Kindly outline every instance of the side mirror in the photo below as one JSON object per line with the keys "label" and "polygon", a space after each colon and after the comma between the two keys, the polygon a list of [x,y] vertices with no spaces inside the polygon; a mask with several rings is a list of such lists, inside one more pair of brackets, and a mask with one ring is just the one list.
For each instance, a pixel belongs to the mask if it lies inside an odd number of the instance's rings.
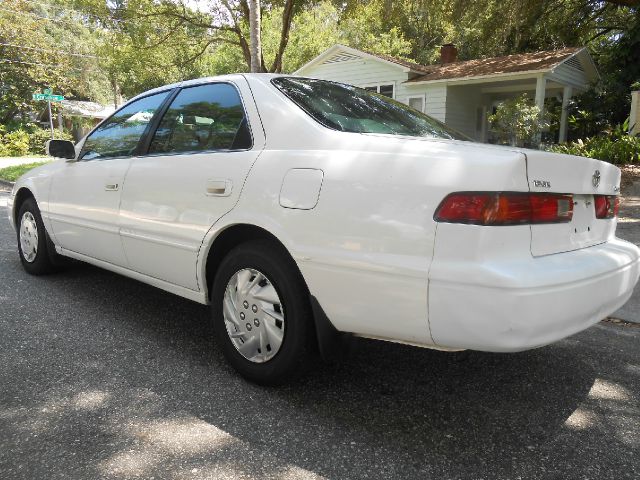
{"label": "side mirror", "polygon": [[76,154],[74,145],[71,141],[65,140],[50,140],[46,142],[46,153],[51,156],[59,158],[70,159],[75,159]]}

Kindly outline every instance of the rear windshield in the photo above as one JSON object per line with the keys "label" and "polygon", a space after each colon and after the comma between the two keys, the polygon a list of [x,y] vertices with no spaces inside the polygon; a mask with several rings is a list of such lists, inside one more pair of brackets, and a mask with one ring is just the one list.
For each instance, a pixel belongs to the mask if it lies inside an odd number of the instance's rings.
{"label": "rear windshield", "polygon": [[314,119],[326,127],[345,132],[386,134],[464,140],[469,140],[466,136],[448,127],[442,123],[416,110],[382,95],[349,85],[315,79],[291,77],[277,77],[271,82]]}

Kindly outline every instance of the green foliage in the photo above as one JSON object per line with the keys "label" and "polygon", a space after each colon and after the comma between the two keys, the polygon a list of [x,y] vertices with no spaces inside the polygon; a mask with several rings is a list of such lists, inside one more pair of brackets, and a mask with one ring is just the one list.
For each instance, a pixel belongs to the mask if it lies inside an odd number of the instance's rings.
{"label": "green foliage", "polygon": [[[45,149],[45,144],[47,140],[51,139],[51,133],[49,129],[45,129],[33,124],[15,124],[8,128],[0,125],[0,157],[16,157],[32,155],[40,156],[46,154]],[[60,133],[56,128],[54,131],[54,138],[68,140],[72,140],[72,136],[66,132]]]}
{"label": "green foliage", "polygon": [[633,136],[626,134],[625,124],[622,124],[599,135],[588,138],[584,140],[580,139],[569,143],[551,146],[550,150],[555,152],[581,156],[602,160],[613,164],[622,165],[631,163],[636,164],[640,163],[640,137]]}
{"label": "green foliage", "polygon": [[[50,129],[47,129],[36,127],[28,133],[29,143],[29,154],[42,155],[46,155],[45,146],[46,142],[51,139],[51,133]],[[57,139],[73,141],[73,136],[67,132],[61,132],[57,129],[54,129],[54,138]]]}
{"label": "green foliage", "polygon": [[65,96],[83,100],[104,101],[109,88],[106,76],[97,66],[97,59],[91,56],[99,35],[87,19],[60,7],[59,2],[52,0],[41,0],[37,2],[14,0],[3,0],[0,15],[0,56],[4,60],[0,65],[0,124],[5,124],[16,116],[25,119],[27,113],[33,111],[43,111],[46,106],[45,102],[33,102],[32,93],[48,87]]}
{"label": "green foliage", "polygon": [[[345,15],[329,1],[322,1],[296,14],[292,23],[288,46],[284,56],[283,72],[293,72],[334,44],[339,43],[374,53],[384,54],[406,59],[411,51],[411,43],[404,36],[398,27],[387,28],[383,19],[382,2],[374,2],[356,6]],[[263,16],[263,52],[268,64],[275,55],[279,40],[279,34],[282,27],[282,8],[275,8]]]}
{"label": "green foliage", "polygon": [[491,124],[493,131],[498,137],[501,143],[505,143],[515,146],[532,146],[539,142],[537,139],[543,130],[549,126],[548,119],[541,112],[540,108],[536,105],[524,94],[517,97],[501,102],[498,106],[496,113],[489,115],[488,119]]}
{"label": "green foliage", "polygon": [[0,169],[0,179],[10,182],[15,182],[20,176],[33,169],[48,162],[35,162],[33,163],[25,164],[8,167]]}
{"label": "green foliage", "polygon": [[623,8],[618,9],[618,14],[622,17],[612,21],[606,28],[608,35],[594,39],[589,45],[598,65],[601,80],[583,95],[578,96],[570,111],[573,117],[569,125],[569,139],[577,139],[595,135],[607,128],[622,123],[629,114],[630,106],[630,91],[636,89],[635,85],[640,85],[640,7],[635,9]]}
{"label": "green foliage", "polygon": [[27,132],[21,129],[11,131],[7,132],[3,127],[0,127],[0,157],[26,156],[29,152],[29,136]]}

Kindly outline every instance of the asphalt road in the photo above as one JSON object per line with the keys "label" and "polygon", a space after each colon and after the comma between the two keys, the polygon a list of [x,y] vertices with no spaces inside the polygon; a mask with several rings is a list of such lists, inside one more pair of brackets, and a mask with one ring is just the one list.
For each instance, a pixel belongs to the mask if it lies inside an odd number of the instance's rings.
{"label": "asphalt road", "polygon": [[28,276],[21,268],[3,202],[0,195],[0,479],[183,478],[260,478],[405,479],[409,478],[530,479],[542,478],[637,479],[640,475],[640,328],[605,322],[558,344],[521,354],[450,354],[373,341],[362,341],[353,357],[339,368],[321,366],[297,383],[275,390],[250,385],[231,371],[212,342],[207,308],[139,283],[80,263],[61,274],[37,278]]}

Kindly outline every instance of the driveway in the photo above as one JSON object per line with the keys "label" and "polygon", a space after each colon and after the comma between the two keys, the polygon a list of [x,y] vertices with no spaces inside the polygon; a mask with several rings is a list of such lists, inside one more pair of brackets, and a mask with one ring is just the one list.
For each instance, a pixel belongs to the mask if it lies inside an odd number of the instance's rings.
{"label": "driveway", "polygon": [[519,354],[447,353],[363,340],[353,357],[337,369],[320,365],[303,380],[280,389],[265,389],[246,383],[230,370],[212,341],[207,308],[126,278],[82,264],[52,277],[30,277],[22,271],[15,248],[15,239],[0,198],[0,479],[120,479],[139,478],[312,479],[515,478],[636,479],[640,477],[640,326],[604,322],[558,344]]}

